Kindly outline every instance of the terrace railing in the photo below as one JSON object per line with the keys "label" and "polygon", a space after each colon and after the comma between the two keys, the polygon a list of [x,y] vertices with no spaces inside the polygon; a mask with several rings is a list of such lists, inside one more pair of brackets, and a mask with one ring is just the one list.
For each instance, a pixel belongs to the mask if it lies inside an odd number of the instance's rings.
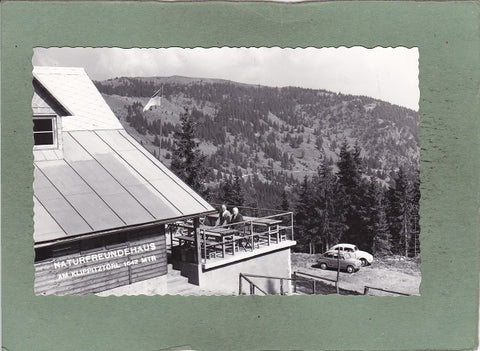
{"label": "terrace railing", "polygon": [[290,287],[285,287],[285,282],[293,283],[293,293],[297,295],[297,285],[303,282],[304,286],[311,286],[311,291],[308,289],[302,293],[307,294],[317,294],[316,284],[318,280],[325,280],[336,283],[338,281],[327,278],[320,277],[300,272],[294,272],[292,277],[281,277],[239,273],[239,295],[244,294],[243,289],[243,280],[249,284],[249,291],[250,295],[255,295],[258,289],[264,296],[268,294],[265,290],[261,289],[257,283],[253,282],[251,278],[268,280],[271,281],[278,281],[278,291],[276,288],[277,284],[273,284],[273,288],[278,292],[269,294],[273,294],[288,295],[290,292]]}
{"label": "terrace railing", "polygon": [[300,280],[306,281],[310,282],[312,289],[312,294],[316,294],[317,292],[317,281],[322,281],[320,280],[331,282],[333,282],[335,285],[336,292],[339,293],[338,279],[334,279],[323,277],[318,276],[298,271],[293,272],[294,282],[294,286],[293,290],[295,294],[297,291],[297,282]]}
{"label": "terrace railing", "polygon": [[[218,225],[218,214],[214,214],[201,219],[198,229],[199,233],[199,239],[197,243],[195,240],[195,229],[193,223],[189,222],[179,222],[170,226],[170,246],[173,254],[175,246],[182,248],[186,251],[197,252],[196,245],[200,245],[200,253],[203,264],[208,260],[215,259],[224,258],[228,255],[234,255],[240,252],[244,252],[253,251],[268,246],[277,244],[287,240],[294,240],[293,225],[293,213],[274,210],[256,209],[249,209],[253,212],[247,212],[245,207],[241,209],[248,214],[243,216],[244,221],[222,225]],[[188,261],[192,261],[192,254],[184,254],[182,257]],[[261,217],[248,216],[255,213],[265,215]]]}
{"label": "terrace railing", "polygon": [[[317,281],[326,281],[334,284],[337,294],[340,293],[339,281],[338,279],[334,279],[323,277],[318,276],[298,271],[293,272],[294,282],[294,286],[293,291],[297,293],[297,287],[298,277],[305,277],[310,278],[310,281],[312,289],[312,293],[315,294],[317,293],[316,284]],[[380,291],[384,293],[405,296],[412,296],[409,294],[405,293],[386,289],[369,286],[364,286],[363,295],[369,295],[373,291]],[[360,291],[356,293],[361,295]]]}
{"label": "terrace railing", "polygon": [[364,295],[369,295],[370,291],[373,290],[379,291],[390,294],[396,295],[407,296],[411,296],[411,294],[390,290],[386,289],[373,287],[369,286],[365,286],[364,289]]}
{"label": "terrace railing", "polygon": [[[239,295],[243,295],[243,289],[242,280],[245,280],[249,285],[249,291],[250,295],[254,295],[256,294],[256,290],[260,291],[264,295],[269,295],[249,278],[249,276],[241,273],[239,275]],[[259,276],[255,276],[253,277],[257,277]]]}
{"label": "terrace railing", "polygon": [[[250,278],[259,278],[271,280],[275,280],[279,282],[279,291],[278,289],[280,295],[287,295],[289,289],[284,287],[284,282],[294,280],[293,278],[283,277],[267,276],[263,275],[249,274],[239,273],[239,295],[243,295],[243,289],[242,280],[245,280],[249,285],[249,291],[250,295],[255,295],[257,290],[261,292],[264,295],[270,295],[266,291],[259,287],[259,285],[252,281]],[[270,293],[271,295],[275,293]]]}
{"label": "terrace railing", "polygon": [[[277,209],[261,208],[245,206],[238,206],[234,204],[225,204],[231,213],[234,207],[238,208],[240,213],[244,216],[255,217],[266,218],[277,215],[281,214],[290,213],[289,211],[281,210]],[[222,204],[212,203],[212,205],[220,211]]]}

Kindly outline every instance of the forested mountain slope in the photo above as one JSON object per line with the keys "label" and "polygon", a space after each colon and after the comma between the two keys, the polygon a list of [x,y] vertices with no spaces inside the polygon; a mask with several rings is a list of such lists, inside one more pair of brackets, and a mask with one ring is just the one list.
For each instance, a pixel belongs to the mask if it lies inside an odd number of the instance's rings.
{"label": "forested mountain slope", "polygon": [[[356,142],[361,150],[361,155],[365,162],[368,174],[389,183],[393,171],[401,167],[408,171],[417,169],[419,155],[418,126],[418,113],[412,110],[367,97],[338,94],[325,91],[290,87],[284,88],[275,88],[242,84],[226,81],[188,78],[184,77],[118,78],[96,83],[107,102],[128,129],[135,129],[144,145],[152,151],[157,135],[163,150],[155,150],[162,160],[168,164],[167,155],[173,141],[173,132],[179,121],[180,115],[188,110],[198,122],[196,132],[202,151],[209,156],[207,161],[210,169],[220,171],[222,175],[233,173],[234,169],[241,170],[243,175],[256,174],[263,180],[273,180],[275,174],[284,174],[288,179],[301,179],[306,174],[313,174],[323,159],[337,161],[341,145],[346,140],[352,147]],[[134,114],[133,104],[138,101],[143,107],[153,93],[163,87],[162,107],[155,107],[143,114]]]}
{"label": "forested mountain slope", "polygon": [[[235,202],[259,207],[293,209],[297,214],[297,222],[304,236],[299,244],[304,247],[321,244],[322,249],[341,239],[351,240],[368,249],[379,248],[387,241],[396,243],[388,246],[386,251],[406,252],[412,248],[411,237],[417,247],[418,221],[418,169],[419,155],[418,112],[369,97],[348,95],[319,90],[292,87],[278,88],[243,84],[222,80],[175,77],[116,78],[95,83],[109,105],[128,131],[166,165],[170,165],[174,143],[174,133],[180,129],[180,117],[187,114],[195,123],[195,134],[201,150],[206,157],[204,161],[207,169],[206,184],[210,190],[207,195],[212,202],[229,201],[227,190],[236,185],[241,194],[235,197]],[[328,209],[322,209],[327,192],[336,199],[330,210],[338,215],[329,219],[330,230],[323,222],[307,223],[309,216],[323,217]],[[161,89],[162,103],[145,112],[141,111],[153,93]],[[405,203],[399,209],[393,204],[403,197]],[[385,236],[376,238],[372,232],[385,231]],[[301,206],[317,208],[317,213]],[[325,189],[326,181],[331,188]]]}

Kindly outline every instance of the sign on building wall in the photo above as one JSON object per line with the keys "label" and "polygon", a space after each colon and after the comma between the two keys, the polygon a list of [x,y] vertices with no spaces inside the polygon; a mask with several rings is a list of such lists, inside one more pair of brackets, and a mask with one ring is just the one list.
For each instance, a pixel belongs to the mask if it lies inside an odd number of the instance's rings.
{"label": "sign on building wall", "polygon": [[[35,294],[55,294],[59,295],[72,294],[85,294],[98,292],[156,277],[166,274],[166,257],[165,238],[163,234],[153,236],[149,233],[143,234],[136,233],[134,239],[127,237],[125,241],[112,247],[103,245],[83,252],[78,243],[73,243],[65,254],[61,254],[61,249],[66,250],[65,246],[56,251],[55,257],[35,263]],[[92,240],[99,242],[98,238]]]}

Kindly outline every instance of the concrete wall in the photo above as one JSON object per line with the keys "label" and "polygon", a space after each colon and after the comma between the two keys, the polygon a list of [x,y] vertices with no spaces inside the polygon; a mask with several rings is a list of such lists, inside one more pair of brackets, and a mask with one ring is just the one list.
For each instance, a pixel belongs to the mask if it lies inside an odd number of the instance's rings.
{"label": "concrete wall", "polygon": [[[200,277],[200,288],[212,291],[217,291],[221,294],[238,294],[239,290],[239,273],[271,276],[288,278],[291,277],[291,263],[290,248],[286,248],[281,250],[271,252],[244,260],[231,263],[227,265],[205,270]],[[262,289],[270,294],[280,294],[280,281],[277,279],[249,278]],[[242,282],[242,293],[249,294],[249,285],[244,279]],[[291,286],[290,281],[283,281],[284,292],[291,292]],[[264,295],[259,292],[258,295]]]}

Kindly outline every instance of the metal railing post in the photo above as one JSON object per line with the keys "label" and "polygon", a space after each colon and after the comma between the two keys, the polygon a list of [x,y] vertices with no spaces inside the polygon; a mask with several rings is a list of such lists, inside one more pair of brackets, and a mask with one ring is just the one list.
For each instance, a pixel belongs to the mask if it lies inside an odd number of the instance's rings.
{"label": "metal railing post", "polygon": [[253,223],[251,220],[250,224],[250,228],[251,242],[251,250],[254,251],[254,242]]}
{"label": "metal railing post", "polygon": [[206,238],[205,231],[203,230],[201,230],[202,234],[203,242],[204,260],[204,263],[206,263],[207,259],[207,255]]}
{"label": "metal railing post", "polygon": [[252,252],[254,249],[254,243],[255,245],[254,236],[254,226],[253,221],[250,221],[250,232],[252,240]]}
{"label": "metal railing post", "polygon": [[240,273],[239,276],[239,295],[242,295],[242,273]]}
{"label": "metal railing post", "polygon": [[290,224],[291,228],[291,240],[294,240],[294,236],[293,223],[293,212],[291,212],[290,217],[291,217],[290,221],[291,220]]}
{"label": "metal railing post", "polygon": [[297,291],[297,277],[296,272],[293,273],[294,283],[294,293],[298,292]]}

